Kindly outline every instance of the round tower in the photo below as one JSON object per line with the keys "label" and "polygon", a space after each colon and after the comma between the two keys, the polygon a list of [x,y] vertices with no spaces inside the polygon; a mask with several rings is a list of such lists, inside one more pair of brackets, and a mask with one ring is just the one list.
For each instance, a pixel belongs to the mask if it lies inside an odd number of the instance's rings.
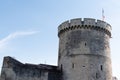
{"label": "round tower", "polygon": [[63,80],[112,80],[112,71],[111,66],[110,49],[109,40],[111,37],[111,26],[107,23],[103,21],[89,18],[84,18],[83,20],[80,18],[76,19],[73,19],[69,21],[64,22],[58,27],[59,45],[59,54],[58,63],[59,69],[61,69],[63,73]]}

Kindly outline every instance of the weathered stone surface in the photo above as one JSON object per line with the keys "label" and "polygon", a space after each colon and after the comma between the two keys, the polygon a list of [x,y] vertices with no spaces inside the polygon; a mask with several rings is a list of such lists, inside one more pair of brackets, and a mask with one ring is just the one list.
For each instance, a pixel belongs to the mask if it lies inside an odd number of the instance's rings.
{"label": "weathered stone surface", "polygon": [[[112,80],[111,62],[110,55],[110,45],[109,47],[110,32],[111,28],[110,25],[108,26],[107,27],[108,23],[99,20],[98,19],[96,23],[95,19],[86,18],[82,21],[81,19],[73,19],[68,23],[67,21],[67,24],[70,24],[69,26],[67,25],[67,30],[66,28],[63,23],[62,26],[58,26],[60,27],[64,26],[64,28],[61,28],[58,33],[59,39],[59,59],[58,64],[60,69],[62,69],[63,73],[63,80]],[[108,33],[109,31],[109,35]]]}
{"label": "weathered stone surface", "polygon": [[111,26],[107,23],[103,21],[99,20],[95,21],[97,20],[90,18],[84,18],[84,20],[80,19],[82,18],[78,18],[76,19],[72,19],[69,21],[63,22],[58,28],[58,37],[59,35],[59,34],[66,31],[66,30],[70,30],[73,29],[71,30],[78,28],[76,29],[81,28],[87,28],[101,31],[107,34],[111,37]]}
{"label": "weathered stone surface", "polygon": [[1,74],[1,78],[0,80],[60,80],[61,73],[57,68],[57,66],[54,66],[42,64],[37,65],[31,64],[23,64],[16,60],[8,56],[9,57],[5,57],[4,60]]}

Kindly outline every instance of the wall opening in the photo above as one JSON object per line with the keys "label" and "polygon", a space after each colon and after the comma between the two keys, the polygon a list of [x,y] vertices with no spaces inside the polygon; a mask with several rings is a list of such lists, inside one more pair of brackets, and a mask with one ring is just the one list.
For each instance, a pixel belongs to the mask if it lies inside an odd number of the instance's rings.
{"label": "wall opening", "polygon": [[86,66],[81,66],[84,67]]}
{"label": "wall opening", "polygon": [[98,73],[96,73],[96,79],[98,79]]}
{"label": "wall opening", "polygon": [[63,68],[62,63],[60,69],[61,67],[61,72]]}
{"label": "wall opening", "polygon": [[103,66],[101,64],[100,69],[101,67],[101,71],[103,71]]}
{"label": "wall opening", "polygon": [[85,45],[86,47],[86,43],[85,41]]}
{"label": "wall opening", "polygon": [[72,63],[72,68],[74,68],[74,63]]}
{"label": "wall opening", "polygon": [[96,79],[99,79],[101,76],[99,72],[96,72]]}

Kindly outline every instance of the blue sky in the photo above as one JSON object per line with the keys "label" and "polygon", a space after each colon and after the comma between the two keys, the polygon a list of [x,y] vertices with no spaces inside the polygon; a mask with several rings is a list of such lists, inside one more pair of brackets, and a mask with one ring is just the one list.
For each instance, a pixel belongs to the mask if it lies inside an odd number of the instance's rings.
{"label": "blue sky", "polygon": [[2,61],[4,56],[11,56],[24,63],[33,63],[37,64],[44,63],[50,64],[57,65],[58,47],[57,27],[64,21],[74,18],[92,18],[101,19],[102,15],[102,8],[104,8],[105,21],[111,24],[112,26],[112,37],[110,41],[111,47],[111,54],[113,71],[113,75],[118,77],[120,79],[120,53],[119,45],[120,43],[120,24],[119,20],[120,16],[120,1],[118,0],[0,0],[0,66],[2,65]]}

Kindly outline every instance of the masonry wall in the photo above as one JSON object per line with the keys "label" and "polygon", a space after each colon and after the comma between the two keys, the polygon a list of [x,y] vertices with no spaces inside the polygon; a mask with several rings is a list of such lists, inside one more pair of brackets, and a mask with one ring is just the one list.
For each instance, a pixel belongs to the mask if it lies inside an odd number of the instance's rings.
{"label": "masonry wall", "polygon": [[2,69],[1,74],[1,78],[0,80],[60,80],[60,76],[61,76],[59,71],[57,71],[57,67],[56,66],[52,67],[54,66],[43,65],[39,65],[27,64],[23,64],[16,60],[10,57],[5,57],[4,60]]}
{"label": "masonry wall", "polygon": [[110,55],[110,51],[109,40],[111,36],[110,31],[110,25],[102,21],[99,21],[99,19],[96,23],[95,19],[84,19],[82,22],[81,19],[72,19],[74,20],[64,22],[64,23],[60,25],[58,29],[59,43],[59,57],[58,64],[60,69],[62,69],[63,73],[63,80],[112,80],[111,62]]}

